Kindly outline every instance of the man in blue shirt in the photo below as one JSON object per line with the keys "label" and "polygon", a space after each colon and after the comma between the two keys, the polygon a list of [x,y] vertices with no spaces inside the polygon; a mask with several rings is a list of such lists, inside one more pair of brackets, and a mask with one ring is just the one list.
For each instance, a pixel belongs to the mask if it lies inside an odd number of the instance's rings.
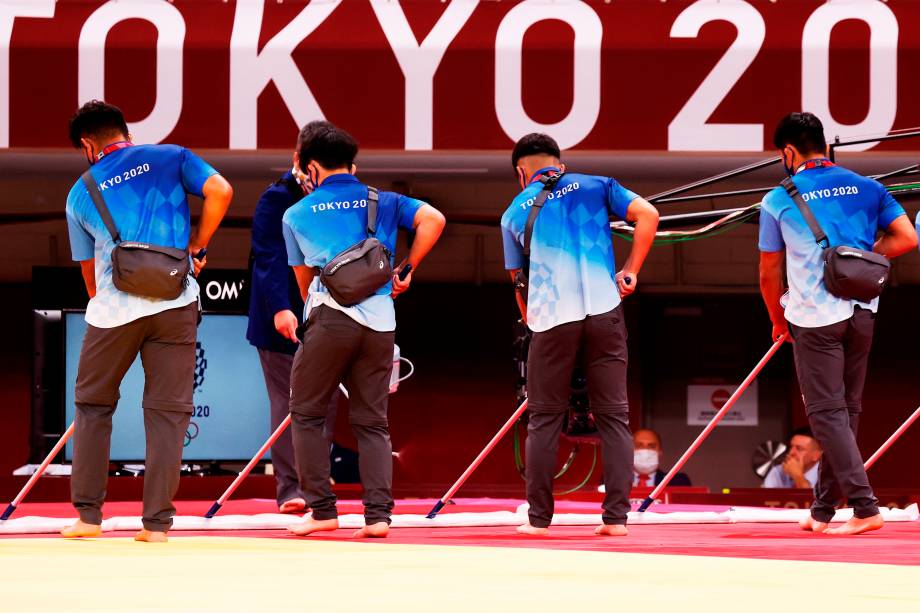
{"label": "man in blue shirt", "polygon": [[[66,212],[73,260],[79,261],[90,300],[86,312],[87,330],[81,350],[75,391],[76,409],[71,489],[73,502],[81,519],[61,533],[67,537],[97,536],[101,533],[102,509],[107,482],[112,421],[122,378],[140,352],[145,374],[143,406],[147,443],[144,485],[143,527],[135,540],[164,542],[175,511],[171,501],[178,486],[183,441],[191,416],[199,289],[194,277],[188,276],[183,293],[173,300],[153,298],[120,291],[113,283],[112,253],[116,245],[83,181],[78,179],[67,197]],[[91,167],[90,171],[121,239],[181,249],[199,256],[194,261],[196,273],[206,262],[204,251],[230,205],[233,189],[215,170],[189,150],[173,145],[133,145],[121,110],[104,102],[90,101],[80,108],[70,121],[70,139],[75,148],[81,149]],[[187,194],[205,198],[197,232],[191,233]]]}
{"label": "man in blue shirt", "polygon": [[[518,140],[511,156],[522,190],[504,214],[501,223],[506,267],[514,282],[529,263],[527,296],[518,294],[518,303],[526,323],[533,332],[527,367],[527,386],[529,402],[526,483],[530,522],[517,529],[523,534],[547,534],[553,513],[552,484],[559,438],[569,401],[571,376],[580,354],[588,381],[589,404],[601,437],[605,487],[602,524],[595,533],[605,535],[625,535],[632,475],[633,443],[628,421],[626,328],[620,300],[635,291],[639,272],[656,234],[658,214],[653,206],[611,178],[565,172],[557,143],[546,134],[530,134]],[[611,215],[636,224],[634,243],[623,270],[616,272],[610,225]],[[526,230],[533,209],[540,209],[533,225],[529,262],[525,256]],[[532,205],[545,197],[542,208]],[[552,188],[544,192],[547,180]]]}
{"label": "man in blue shirt", "polygon": [[[287,255],[282,228],[283,214],[312,190],[312,185],[299,168],[298,161],[300,145],[313,131],[326,123],[317,121],[308,124],[301,130],[293,158],[294,166],[262,194],[253,217],[251,263],[252,273],[247,339],[258,351],[269,398],[271,431],[275,430],[289,415],[290,379],[294,355],[299,343],[295,333],[304,304],[292,270],[287,263]],[[290,430],[286,430],[271,447],[276,486],[276,498],[280,513],[304,512],[306,501],[299,485]],[[337,391],[331,396],[325,431],[327,439],[331,445],[337,405],[340,395]]]}
{"label": "man in blue shirt", "polygon": [[794,488],[813,489],[818,481],[822,452],[821,448],[808,426],[793,431],[788,441],[788,450],[781,464],[774,465],[766,475],[762,487],[767,488]]}
{"label": "man in blue shirt", "polygon": [[[832,295],[823,284],[823,245],[819,245],[796,204],[783,187],[769,192],[763,200],[760,219],[760,277],[761,291],[773,326],[772,337],[775,341],[788,333],[793,341],[796,369],[811,428],[824,453],[810,516],[802,522],[803,529],[836,534],[855,534],[881,528],[883,523],[856,441],[867,363],[873,335],[878,299],[865,303]],[[893,258],[917,247],[917,236],[903,209],[881,184],[830,163],[821,121],[811,113],[792,113],[778,122],[773,143],[780,150],[786,170],[827,236],[831,246],[847,245]],[[854,517],[838,529],[827,528],[842,496],[854,510]],[[787,305],[782,308],[784,258],[789,285]]]}
{"label": "man in blue shirt", "polygon": [[[349,420],[358,443],[360,479],[364,489],[365,527],[355,533],[355,537],[386,537],[392,510],[392,453],[387,420],[388,390],[394,350],[395,322],[394,298],[410,287],[413,271],[402,280],[396,275],[372,295],[353,306],[340,306],[321,283],[313,284],[317,272],[334,257],[367,237],[368,203],[369,189],[354,176],[358,145],[348,133],[326,122],[300,143],[299,165],[316,189],[284,214],[283,227],[289,263],[293,267],[302,295],[307,304],[308,325],[293,363],[290,404],[295,454],[307,503],[313,509],[312,516],[290,530],[299,535],[338,528],[336,498],[330,486],[329,446],[323,434],[330,397],[343,379],[349,392]],[[436,209],[416,199],[389,192],[379,192],[376,238],[394,254],[398,228],[416,232],[406,263],[414,271],[439,238],[446,221]]]}

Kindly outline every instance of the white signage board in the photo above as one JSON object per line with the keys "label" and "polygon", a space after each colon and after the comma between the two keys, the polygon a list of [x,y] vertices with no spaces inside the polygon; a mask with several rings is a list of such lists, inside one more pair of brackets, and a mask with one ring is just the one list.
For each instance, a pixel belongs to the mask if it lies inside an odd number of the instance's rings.
{"label": "white signage board", "polygon": [[[689,426],[707,425],[723,406],[733,392],[737,389],[737,385],[688,385],[687,392],[687,422]],[[755,380],[735,403],[731,409],[720,422],[719,426],[758,426],[758,389],[757,384]]]}

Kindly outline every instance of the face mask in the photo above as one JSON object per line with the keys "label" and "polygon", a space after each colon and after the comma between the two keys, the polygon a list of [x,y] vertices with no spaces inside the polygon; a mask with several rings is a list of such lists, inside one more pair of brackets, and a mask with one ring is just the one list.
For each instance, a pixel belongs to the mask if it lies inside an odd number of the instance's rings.
{"label": "face mask", "polygon": [[634,450],[634,467],[636,472],[645,475],[651,475],[657,471],[659,464],[659,455],[657,451],[649,449]]}
{"label": "face mask", "polygon": [[[786,166],[786,155],[784,151],[782,158],[782,161],[784,169],[786,173],[790,178],[794,176],[795,172],[795,168],[792,166]],[[790,160],[795,159],[790,154]]]}

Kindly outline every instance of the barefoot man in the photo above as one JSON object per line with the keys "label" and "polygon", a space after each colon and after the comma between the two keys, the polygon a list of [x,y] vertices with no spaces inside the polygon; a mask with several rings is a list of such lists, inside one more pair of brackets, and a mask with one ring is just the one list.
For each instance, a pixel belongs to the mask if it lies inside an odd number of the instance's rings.
{"label": "barefoot man", "polygon": [[[881,528],[883,523],[877,500],[870,486],[856,440],[864,384],[879,298],[866,302],[842,298],[829,292],[823,281],[824,262],[822,255],[826,243],[819,245],[801,209],[785,188],[779,187],[767,194],[762,203],[759,237],[761,291],[772,322],[772,340],[789,333],[793,341],[796,370],[811,430],[823,450],[810,516],[801,523],[803,529],[841,535],[857,534]],[[917,235],[904,210],[879,183],[830,163],[823,127],[819,119],[811,113],[793,113],[780,120],[774,135],[774,144],[780,151],[786,171],[832,247],[843,245],[876,252],[891,259],[916,248]],[[828,529],[837,504],[843,500],[853,508],[854,516],[844,526]],[[782,308],[784,258],[789,285],[788,304]]]}
{"label": "barefoot man", "polygon": [[[529,504],[529,522],[517,529],[520,534],[547,535],[554,508],[552,485],[559,439],[570,395],[570,383],[577,356],[581,355],[588,382],[589,405],[601,436],[605,487],[602,522],[595,533],[612,536],[627,535],[628,496],[633,476],[633,438],[628,424],[626,327],[620,299],[635,291],[639,272],[653,241],[659,220],[656,208],[611,178],[565,172],[557,143],[548,135],[535,133],[522,137],[513,148],[512,163],[523,191],[513,201],[501,219],[506,266],[517,289],[520,312],[534,335],[529,349],[527,386],[530,412],[526,448],[526,491]],[[620,273],[616,271],[610,224],[611,215],[635,223],[635,237],[630,255]]]}
{"label": "barefoot man", "polygon": [[[87,329],[80,355],[75,392],[76,408],[71,492],[80,520],[62,531],[64,537],[89,537],[101,534],[102,509],[107,483],[112,421],[123,377],[140,352],[145,376],[143,406],[147,445],[144,480],[142,528],[135,540],[164,542],[175,511],[171,501],[177,490],[184,437],[191,417],[197,324],[199,287],[191,274],[176,286],[181,293],[176,298],[155,298],[116,288],[113,277],[113,250],[116,243],[84,181],[78,179],[67,197],[66,214],[73,259],[80,262],[90,300],[86,312]],[[74,147],[81,150],[91,168],[92,180],[121,240],[186,250],[202,258],[194,260],[196,272],[205,264],[204,251],[227,210],[232,197],[232,187],[214,169],[189,150],[173,145],[133,145],[121,110],[98,100],[83,105],[70,121],[70,138]],[[197,232],[190,233],[189,193],[205,199]]]}
{"label": "barefoot man", "polygon": [[[289,259],[306,305],[308,324],[292,367],[290,409],[292,417],[294,451],[307,504],[313,515],[289,529],[297,535],[338,529],[336,498],[330,486],[329,443],[323,431],[331,397],[341,381],[349,391],[349,420],[358,443],[360,479],[364,489],[365,527],[355,533],[355,537],[385,537],[388,533],[392,510],[392,452],[387,419],[388,390],[394,350],[395,320],[394,298],[410,287],[412,271],[402,281],[396,275],[363,301],[348,307],[338,304],[321,282],[310,291],[316,272],[337,255],[367,237],[369,188],[355,178],[358,145],[348,133],[327,122],[313,122],[299,146],[299,165],[315,187],[314,191],[284,213],[283,228]],[[390,192],[379,192],[376,237],[393,254],[399,227],[416,233],[407,260],[413,272],[436,243],[445,225],[444,217],[434,208],[418,200]]]}

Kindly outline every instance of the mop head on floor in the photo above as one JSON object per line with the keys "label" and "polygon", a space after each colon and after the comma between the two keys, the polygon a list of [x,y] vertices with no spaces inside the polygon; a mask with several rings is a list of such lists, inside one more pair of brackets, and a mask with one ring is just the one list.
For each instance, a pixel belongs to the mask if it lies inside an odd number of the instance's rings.
{"label": "mop head on floor", "polygon": [[[736,507],[721,512],[693,511],[662,513],[648,511],[644,513],[630,512],[628,525],[666,524],[794,523],[808,515],[808,509],[779,509]],[[506,527],[519,525],[527,521],[527,504],[522,504],[514,511],[478,512],[474,513],[458,512],[444,513],[431,520],[422,514],[398,514],[393,516],[392,528]],[[300,520],[297,516],[267,513],[268,514],[217,516],[209,519],[195,516],[175,516],[172,530],[200,531],[263,530],[283,530]],[[52,518],[31,516],[0,522],[0,534],[29,534],[56,533],[73,523],[73,518]],[[561,526],[596,525],[601,523],[601,514],[560,513],[554,516],[553,525]],[[113,517],[103,521],[102,528],[104,532],[141,530],[141,517]],[[905,509],[880,509],[886,522],[913,521],[920,519],[920,512],[916,503]],[[340,527],[354,529],[364,526],[364,517],[358,513],[339,516]],[[844,522],[852,517],[852,509],[837,510],[833,522]]]}

